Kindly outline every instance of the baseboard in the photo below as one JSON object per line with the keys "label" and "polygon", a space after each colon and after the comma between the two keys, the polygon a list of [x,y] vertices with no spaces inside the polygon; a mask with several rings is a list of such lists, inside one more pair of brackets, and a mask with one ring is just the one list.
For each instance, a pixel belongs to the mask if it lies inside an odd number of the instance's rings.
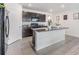
{"label": "baseboard", "polygon": [[78,38],[79,40],[79,37],[71,34],[64,34],[71,37]]}

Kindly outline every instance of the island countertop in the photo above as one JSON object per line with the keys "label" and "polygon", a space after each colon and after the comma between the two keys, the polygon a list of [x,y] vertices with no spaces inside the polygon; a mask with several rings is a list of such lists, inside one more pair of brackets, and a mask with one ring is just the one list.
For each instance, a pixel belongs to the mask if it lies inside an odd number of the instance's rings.
{"label": "island countertop", "polygon": [[49,29],[46,27],[42,27],[44,28],[32,28],[33,31],[41,32],[52,31],[59,30],[68,29],[68,27],[62,27],[56,28],[58,27]]}

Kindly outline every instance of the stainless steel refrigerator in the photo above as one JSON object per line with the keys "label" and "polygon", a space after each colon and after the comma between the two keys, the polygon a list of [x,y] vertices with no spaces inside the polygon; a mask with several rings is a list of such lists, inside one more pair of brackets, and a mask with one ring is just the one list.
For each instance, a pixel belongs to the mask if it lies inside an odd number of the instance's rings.
{"label": "stainless steel refrigerator", "polygon": [[5,54],[7,50],[8,46],[7,41],[8,43],[9,30],[9,19],[8,12],[4,9],[6,8],[0,8],[0,55],[5,55]]}

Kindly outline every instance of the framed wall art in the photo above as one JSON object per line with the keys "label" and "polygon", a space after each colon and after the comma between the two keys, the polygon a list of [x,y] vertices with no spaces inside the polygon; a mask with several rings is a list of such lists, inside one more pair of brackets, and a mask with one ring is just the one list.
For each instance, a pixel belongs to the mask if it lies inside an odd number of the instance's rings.
{"label": "framed wall art", "polygon": [[68,15],[64,15],[63,18],[65,20],[69,19],[68,18]]}

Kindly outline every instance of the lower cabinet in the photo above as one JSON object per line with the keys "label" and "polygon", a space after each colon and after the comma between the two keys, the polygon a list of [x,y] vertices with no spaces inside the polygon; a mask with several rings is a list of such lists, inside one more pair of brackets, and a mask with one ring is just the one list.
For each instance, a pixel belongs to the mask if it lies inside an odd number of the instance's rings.
{"label": "lower cabinet", "polygon": [[30,27],[28,28],[23,28],[22,32],[22,36],[23,38],[26,37],[32,36],[32,31]]}

